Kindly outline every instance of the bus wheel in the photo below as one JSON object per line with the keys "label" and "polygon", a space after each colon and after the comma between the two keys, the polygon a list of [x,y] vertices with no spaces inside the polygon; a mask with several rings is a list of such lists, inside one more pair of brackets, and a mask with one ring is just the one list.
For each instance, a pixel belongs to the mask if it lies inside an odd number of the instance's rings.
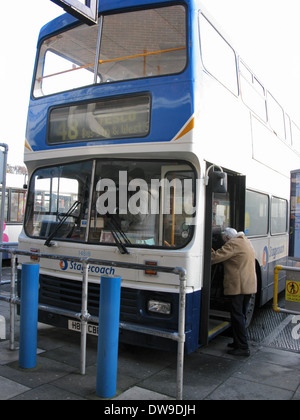
{"label": "bus wheel", "polygon": [[255,310],[256,294],[252,294],[250,300],[247,314],[246,319],[246,327],[248,328],[250,325],[253,318],[254,312]]}

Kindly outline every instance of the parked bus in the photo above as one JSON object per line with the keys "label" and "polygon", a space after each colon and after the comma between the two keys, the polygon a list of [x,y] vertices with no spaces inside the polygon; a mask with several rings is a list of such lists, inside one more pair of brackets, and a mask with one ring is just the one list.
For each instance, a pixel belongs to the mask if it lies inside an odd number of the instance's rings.
{"label": "parked bus", "polygon": [[[21,232],[23,224],[25,211],[26,189],[24,186],[26,178],[23,174],[15,174],[7,173],[6,176],[5,208],[4,218],[3,241],[3,247],[12,248],[16,248],[18,245],[18,238]],[[10,259],[10,253],[2,253],[3,259]],[[2,196],[1,191],[0,196]]]}
{"label": "parked bus", "polygon": [[[211,249],[221,247],[220,232],[229,226],[246,233],[255,248],[258,292],[249,312],[249,320],[255,304],[264,305],[273,296],[273,270],[276,263],[286,264],[288,253],[288,219],[291,170],[300,167],[300,131],[282,107],[222,34],[218,26],[197,0],[126,0],[100,0],[99,5],[99,24],[89,26],[66,14],[47,24],[40,32],[28,116],[25,155],[30,180],[23,233],[19,241],[19,249],[75,257],[82,256],[105,260],[185,268],[187,273],[186,318],[186,352],[192,352],[228,325],[227,303],[222,291],[222,266],[211,269]],[[98,315],[99,285],[101,274],[122,276],[121,321],[171,331],[177,329],[179,288],[177,279],[167,274],[97,266],[90,266],[88,312],[93,315]],[[82,265],[71,261],[40,260],[40,303],[80,312]],[[165,339],[123,329],[120,336],[121,341],[168,349]],[[41,312],[39,321],[66,328],[70,325],[68,317]]]}

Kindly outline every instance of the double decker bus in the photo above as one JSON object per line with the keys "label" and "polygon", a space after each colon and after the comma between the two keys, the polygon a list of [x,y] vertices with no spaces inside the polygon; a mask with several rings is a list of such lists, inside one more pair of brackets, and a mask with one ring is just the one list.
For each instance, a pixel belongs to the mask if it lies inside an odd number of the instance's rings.
{"label": "double decker bus", "polygon": [[[100,0],[99,5],[99,23],[91,27],[66,14],[47,24],[40,32],[29,108],[24,160],[29,172],[29,184],[23,233],[18,241],[21,250],[132,263],[185,268],[187,272],[186,317],[186,352],[192,352],[229,325],[226,299],[222,289],[222,265],[211,270],[211,249],[221,247],[220,234],[224,228],[230,226],[246,233],[255,248],[258,291],[249,311],[249,320],[255,305],[264,305],[273,295],[273,265],[288,262],[288,219],[291,170],[300,167],[300,131],[282,107],[222,34],[218,26],[197,0],[126,0]],[[100,274],[122,277],[121,320],[168,331],[177,330],[179,289],[178,280],[164,273],[137,271],[112,267],[90,266],[88,313],[98,315]],[[82,265],[71,261],[40,260],[40,303],[80,312]],[[161,348],[172,347],[162,338],[121,330],[120,341]],[[38,315],[41,322],[68,328],[68,317],[43,312]],[[28,257],[19,257],[20,262],[28,262]]]}

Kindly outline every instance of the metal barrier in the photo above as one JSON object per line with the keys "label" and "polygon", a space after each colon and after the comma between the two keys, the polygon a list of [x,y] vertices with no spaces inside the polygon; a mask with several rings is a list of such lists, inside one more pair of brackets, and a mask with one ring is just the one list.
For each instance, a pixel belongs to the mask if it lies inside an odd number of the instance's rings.
{"label": "metal barrier", "polygon": [[[86,347],[87,325],[88,321],[99,324],[99,318],[89,314],[87,310],[88,288],[88,273],[90,264],[112,267],[145,271],[150,267],[147,265],[103,260],[97,259],[65,256],[63,255],[55,255],[12,249],[8,251],[11,255],[11,278],[10,297],[0,295],[0,300],[10,303],[10,349],[15,350],[15,305],[20,305],[20,300],[16,295],[15,285],[16,279],[16,255],[20,255],[24,256],[57,260],[72,261],[81,263],[83,268],[82,281],[82,292],[81,313],[66,310],[48,305],[39,304],[37,309],[77,319],[81,322],[81,344],[80,373],[84,376],[86,368]],[[183,371],[184,359],[185,325],[186,291],[187,274],[185,269],[178,267],[151,266],[152,271],[174,274],[179,277],[179,307],[178,332],[170,332],[126,322],[120,322],[119,327],[130,331],[157,336],[177,341],[177,361],[176,396],[178,400],[182,400],[183,396]],[[0,248],[0,252],[7,252],[6,248]]]}
{"label": "metal barrier", "polygon": [[[300,315],[300,267],[292,267],[277,265],[274,270],[274,286],[273,307],[273,311],[278,312],[287,313],[295,315]],[[283,270],[293,273],[291,278],[286,280],[286,307],[281,309],[278,305],[278,294],[279,272]]]}

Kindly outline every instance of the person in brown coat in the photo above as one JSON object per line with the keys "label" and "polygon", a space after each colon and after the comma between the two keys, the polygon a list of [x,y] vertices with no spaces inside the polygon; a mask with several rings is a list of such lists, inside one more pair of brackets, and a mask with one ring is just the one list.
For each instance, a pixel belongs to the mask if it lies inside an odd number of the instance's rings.
{"label": "person in brown coat", "polygon": [[246,237],[242,231],[238,233],[235,229],[227,228],[222,233],[222,237],[225,243],[222,248],[212,253],[211,264],[224,263],[224,295],[230,297],[231,303],[231,320],[234,342],[228,346],[233,348],[228,353],[235,355],[245,356],[249,356],[250,352],[248,343],[246,327],[246,316],[251,296],[257,292],[257,280],[255,266],[255,252],[250,242]]}

